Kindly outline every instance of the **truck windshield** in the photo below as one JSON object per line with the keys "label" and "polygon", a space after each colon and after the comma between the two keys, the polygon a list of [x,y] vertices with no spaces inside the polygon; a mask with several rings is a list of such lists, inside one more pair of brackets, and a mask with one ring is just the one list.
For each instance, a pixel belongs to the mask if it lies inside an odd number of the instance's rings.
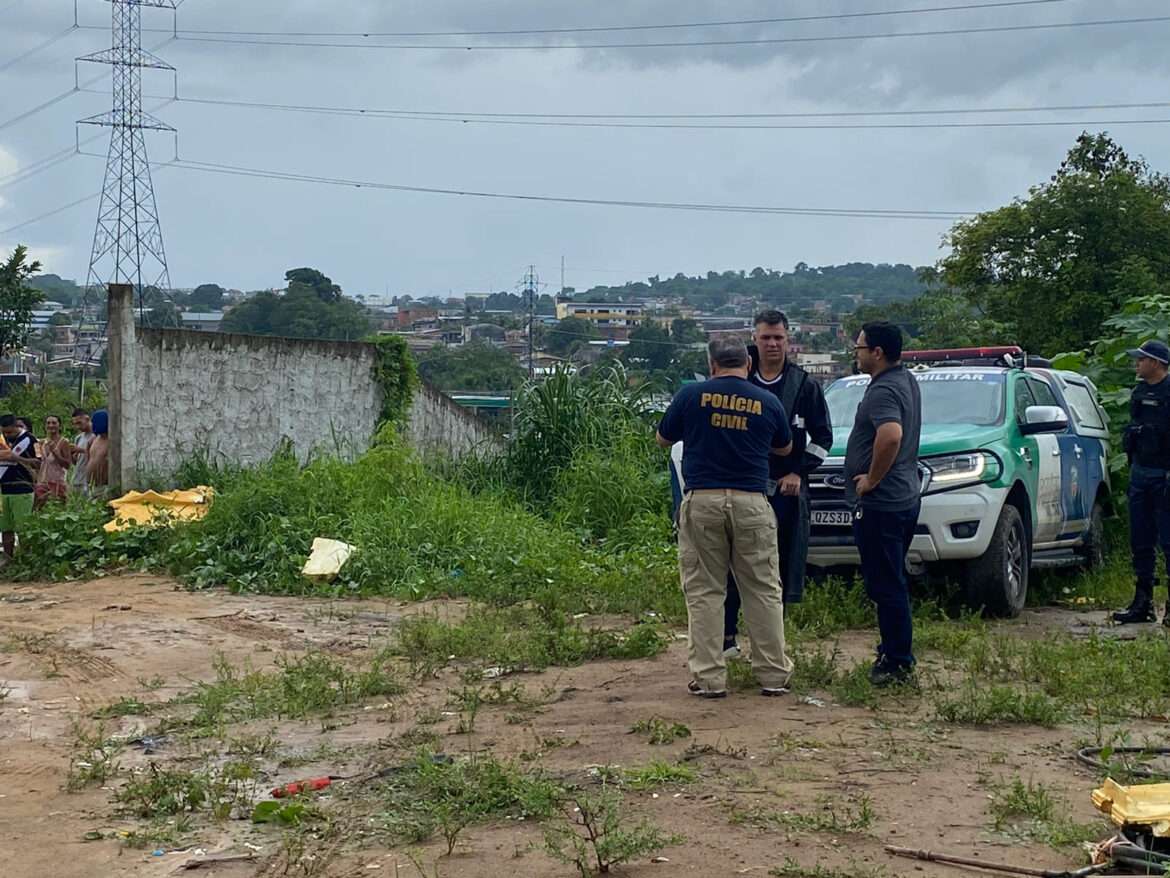
{"label": "truck windshield", "polygon": [[[1003,394],[1005,380],[1003,372],[970,372],[951,369],[940,369],[913,373],[918,380],[922,399],[922,419],[924,424],[965,424],[977,426],[989,426],[1001,423],[1004,415]],[[867,375],[837,380],[825,392],[833,427],[852,428],[858,405],[871,380]]]}

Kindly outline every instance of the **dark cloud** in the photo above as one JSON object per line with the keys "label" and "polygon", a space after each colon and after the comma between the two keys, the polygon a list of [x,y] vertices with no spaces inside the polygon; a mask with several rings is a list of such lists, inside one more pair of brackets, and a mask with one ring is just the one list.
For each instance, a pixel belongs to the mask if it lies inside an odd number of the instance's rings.
{"label": "dark cloud", "polygon": [[[1170,24],[746,47],[488,52],[445,52],[238,46],[172,40],[157,51],[178,67],[181,95],[250,101],[462,111],[587,112],[775,112],[1082,103],[1162,99],[1170,79],[1164,47]],[[748,203],[819,207],[975,210],[996,206],[1048,177],[1078,133],[1077,127],[989,130],[800,131],[693,131],[485,126],[292,114],[180,103],[159,113],[180,129],[181,156],[210,162],[417,185],[607,198]],[[210,280],[249,288],[274,284],[290,264],[318,264],[351,291],[434,293],[511,285],[531,260],[555,278],[563,252],[577,287],[652,274],[856,259],[920,263],[935,259],[946,223],[659,213],[611,208],[520,204],[220,177],[169,168],[156,176],[174,281],[184,286]],[[187,0],[179,26],[194,29],[333,31],[455,30],[668,22],[937,5],[959,0],[738,0],[716,6],[697,0],[635,0],[603,6],[563,0],[433,0],[320,2],[316,0]],[[1169,14],[1165,0],[1074,0],[1042,7],[754,27],[541,37],[482,37],[487,41],[649,41],[880,32]],[[82,30],[0,73],[0,121],[72,88],[74,56],[104,46],[108,34]],[[99,188],[103,162],[82,156],[0,193],[0,230]],[[0,133],[0,149],[23,165],[73,144],[74,120],[103,110],[109,99],[80,93]],[[54,255],[50,271],[79,275],[85,267],[96,205],[89,204],[0,239],[0,247],[24,240]],[[18,0],[7,16],[0,65],[71,24],[72,4],[61,0]],[[1116,126],[1115,133],[1131,152],[1156,160],[1170,148],[1170,126]],[[107,23],[108,2],[81,0],[82,23]],[[147,73],[147,93],[170,93],[166,74]],[[149,149],[157,160],[172,156],[171,140],[152,136]],[[1077,114],[1080,121],[1103,122],[1137,115],[1101,112]],[[145,10],[148,27],[169,27],[169,13]],[[147,34],[147,46],[166,40],[164,34]]]}

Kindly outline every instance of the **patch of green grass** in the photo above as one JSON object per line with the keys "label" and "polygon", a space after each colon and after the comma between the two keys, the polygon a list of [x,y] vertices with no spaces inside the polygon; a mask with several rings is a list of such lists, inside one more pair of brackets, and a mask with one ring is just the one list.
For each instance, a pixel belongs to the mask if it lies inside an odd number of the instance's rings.
{"label": "patch of green grass", "polygon": [[123,746],[107,734],[104,721],[92,727],[75,721],[72,726],[71,756],[66,782],[66,790],[76,792],[90,786],[102,786],[120,770],[117,758]]}
{"label": "patch of green grass", "polygon": [[645,765],[624,769],[621,774],[622,784],[633,790],[648,790],[670,785],[684,785],[698,780],[698,773],[692,768],[686,765],[669,763],[662,761],[653,761]]}
{"label": "patch of green grass", "polygon": [[794,650],[795,667],[791,682],[792,691],[803,693],[828,690],[838,679],[837,663],[840,655],[836,642],[828,651],[819,641],[813,650],[798,649]]}
{"label": "patch of green grass", "polygon": [[673,743],[675,740],[689,738],[691,734],[690,730],[686,725],[669,721],[659,716],[653,716],[648,719],[640,720],[632,725],[629,732],[633,734],[646,735],[648,744],[655,745],[663,745]]}
{"label": "patch of green grass", "polygon": [[827,688],[837,702],[846,706],[875,708],[879,703],[879,691],[870,683],[869,674],[872,663],[860,662],[838,676]]}
{"label": "patch of green grass", "polygon": [[936,696],[933,702],[936,717],[943,722],[968,725],[993,725],[1024,724],[1051,727],[1058,725],[1066,714],[1058,703],[1043,693],[1024,691],[1005,685],[981,685],[971,682],[952,695],[949,690]]}
{"label": "patch of green grass", "polygon": [[657,625],[638,625],[627,633],[583,628],[558,608],[516,606],[499,609],[477,606],[459,623],[446,623],[431,615],[421,615],[402,620],[392,651],[406,657],[418,673],[428,673],[447,664],[453,655],[457,661],[471,661],[518,670],[539,670],[552,666],[574,666],[593,659],[650,657],[665,649],[669,640]]}
{"label": "patch of green grass", "polygon": [[773,878],[886,878],[889,873],[885,869],[855,862],[844,868],[833,868],[818,863],[810,867],[803,866],[792,858],[786,858],[783,866],[774,868],[767,874]]}
{"label": "patch of green grass", "polygon": [[217,771],[193,771],[176,768],[161,768],[153,761],[146,769],[133,773],[114,798],[128,813],[143,819],[154,819],[187,813],[207,812],[219,820],[227,819],[236,811],[247,812],[256,797],[259,780],[254,765],[249,762],[229,763]]}
{"label": "patch of green grass", "polygon": [[760,688],[760,684],[749,661],[743,658],[733,658],[726,661],[728,688],[732,691],[746,691]]}
{"label": "patch of green grass", "polygon": [[157,819],[128,832],[122,839],[122,844],[129,848],[139,850],[151,850],[155,849],[172,850],[185,847],[193,829],[192,822],[189,815],[182,815],[173,819]]}
{"label": "patch of green grass", "polygon": [[150,712],[151,706],[134,697],[122,697],[117,701],[100,709],[94,713],[96,717],[112,718],[117,717],[146,715]]}
{"label": "patch of green grass", "polygon": [[736,825],[748,825],[767,830],[779,828],[790,830],[839,834],[864,833],[871,827],[875,817],[871,799],[865,795],[858,795],[842,802],[828,798],[820,800],[816,809],[809,812],[803,812],[790,810],[778,811],[757,806],[745,809],[732,809],[731,822]]}
{"label": "patch of green grass", "polygon": [[786,625],[790,630],[790,639],[795,639],[793,635],[802,635],[822,637],[848,630],[876,627],[876,616],[872,603],[865,594],[864,587],[859,579],[849,580],[830,578],[823,582],[812,584],[805,591],[801,602],[785,608]]}
{"label": "patch of green grass", "polygon": [[448,853],[453,851],[462,830],[475,823],[503,817],[531,817],[542,819],[552,816],[562,795],[560,785],[540,775],[524,773],[514,765],[479,755],[456,761],[424,751],[419,752],[410,763],[388,777],[380,793],[384,806],[383,822],[397,842],[420,843],[441,832],[448,846]]}
{"label": "patch of green grass", "polygon": [[191,693],[180,698],[178,702],[194,704],[196,711],[188,723],[193,727],[215,727],[225,723],[274,717],[297,718],[329,712],[341,706],[357,703],[368,698],[394,696],[404,692],[404,686],[390,670],[385,657],[376,657],[368,667],[354,670],[333,657],[319,653],[309,653],[299,657],[284,656],[278,659],[276,671],[267,672],[246,668],[239,671],[222,656],[217,657],[215,664],[216,679],[199,683]]}
{"label": "patch of green grass", "polygon": [[1077,824],[1069,817],[1067,804],[1042,784],[1015,778],[1009,783],[999,783],[992,786],[989,808],[994,830],[1019,837],[1041,841],[1053,847],[1063,847],[1079,845],[1084,842],[1099,839],[1104,829],[1103,824]]}

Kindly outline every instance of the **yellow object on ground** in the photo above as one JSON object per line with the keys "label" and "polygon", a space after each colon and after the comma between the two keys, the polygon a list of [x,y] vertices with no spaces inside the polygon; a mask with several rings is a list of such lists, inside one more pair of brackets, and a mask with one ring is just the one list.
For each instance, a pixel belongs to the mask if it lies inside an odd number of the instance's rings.
{"label": "yellow object on ground", "polygon": [[1170,783],[1123,786],[1110,779],[1106,779],[1102,787],[1092,792],[1092,803],[1118,826],[1139,825],[1150,826],[1154,835],[1160,837],[1170,837]]}
{"label": "yellow object on ground", "polygon": [[186,521],[198,520],[206,515],[214,492],[211,487],[199,486],[188,490],[179,490],[162,493],[151,491],[142,492],[132,491],[119,498],[109,502],[109,506],[114,509],[115,518],[104,526],[106,532],[117,532],[134,526],[154,524],[160,518],[160,523],[169,523],[177,520]]}
{"label": "yellow object on ground", "polygon": [[340,541],[323,538],[314,538],[311,553],[303,568],[302,573],[311,580],[327,582],[335,578],[343,566],[355,550],[353,546]]}

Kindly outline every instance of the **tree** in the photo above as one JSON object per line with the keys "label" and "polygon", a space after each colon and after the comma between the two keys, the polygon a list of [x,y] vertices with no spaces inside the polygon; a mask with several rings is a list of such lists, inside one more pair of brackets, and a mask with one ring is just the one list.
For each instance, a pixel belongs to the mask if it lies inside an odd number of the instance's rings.
{"label": "tree", "polygon": [[676,318],[671,322],[670,333],[671,339],[676,343],[682,345],[701,343],[705,343],[708,337],[696,320],[685,318]]}
{"label": "tree", "polygon": [[287,271],[284,278],[288,284],[288,292],[292,293],[298,288],[308,289],[322,301],[327,303],[340,301],[342,294],[342,289],[329,278],[319,271],[311,268],[300,268]]}
{"label": "tree", "polygon": [[202,284],[194,289],[188,299],[188,305],[193,308],[199,308],[209,311],[217,311],[222,309],[227,291],[215,284]]}
{"label": "tree", "polygon": [[508,352],[491,344],[477,341],[458,347],[434,347],[417,358],[419,375],[443,390],[494,391],[508,392],[518,389],[526,378],[526,373]]}
{"label": "tree", "polygon": [[667,369],[672,363],[676,349],[667,330],[655,324],[646,324],[634,329],[629,335],[629,345],[624,353],[627,364],[637,360],[649,372],[658,372]]}
{"label": "tree", "polygon": [[30,278],[41,270],[40,262],[27,260],[27,247],[17,246],[10,257],[0,268],[0,358],[26,346],[30,338],[33,318],[32,312],[44,299],[44,295],[29,284]]}
{"label": "tree", "polygon": [[141,304],[144,311],[142,322],[145,327],[160,328],[180,328],[181,320],[177,307],[161,290],[153,286],[147,286],[141,292]]}
{"label": "tree", "polygon": [[957,223],[946,239],[953,252],[938,263],[943,283],[961,292],[981,315],[1004,325],[1012,338],[1029,350],[1047,354],[1083,348],[1098,335],[1103,317],[1116,313],[1136,293],[1131,284],[1137,273],[1159,284],[1170,279],[1170,178],[1151,171],[1142,159],[1133,160],[1105,134],[1082,133],[1057,172],[1046,182],[1031,189],[1027,198]]}
{"label": "tree", "polygon": [[309,286],[297,283],[291,286],[283,297],[271,292],[261,292],[240,304],[227,313],[222,324],[224,331],[287,337],[344,340],[360,340],[370,333],[371,325],[367,310],[354,300],[342,296],[331,302],[323,301]]}
{"label": "tree", "polygon": [[561,356],[565,356],[571,353],[591,339],[600,338],[596,326],[591,322],[577,317],[569,317],[560,321],[547,333],[548,343],[548,349],[553,353]]}

